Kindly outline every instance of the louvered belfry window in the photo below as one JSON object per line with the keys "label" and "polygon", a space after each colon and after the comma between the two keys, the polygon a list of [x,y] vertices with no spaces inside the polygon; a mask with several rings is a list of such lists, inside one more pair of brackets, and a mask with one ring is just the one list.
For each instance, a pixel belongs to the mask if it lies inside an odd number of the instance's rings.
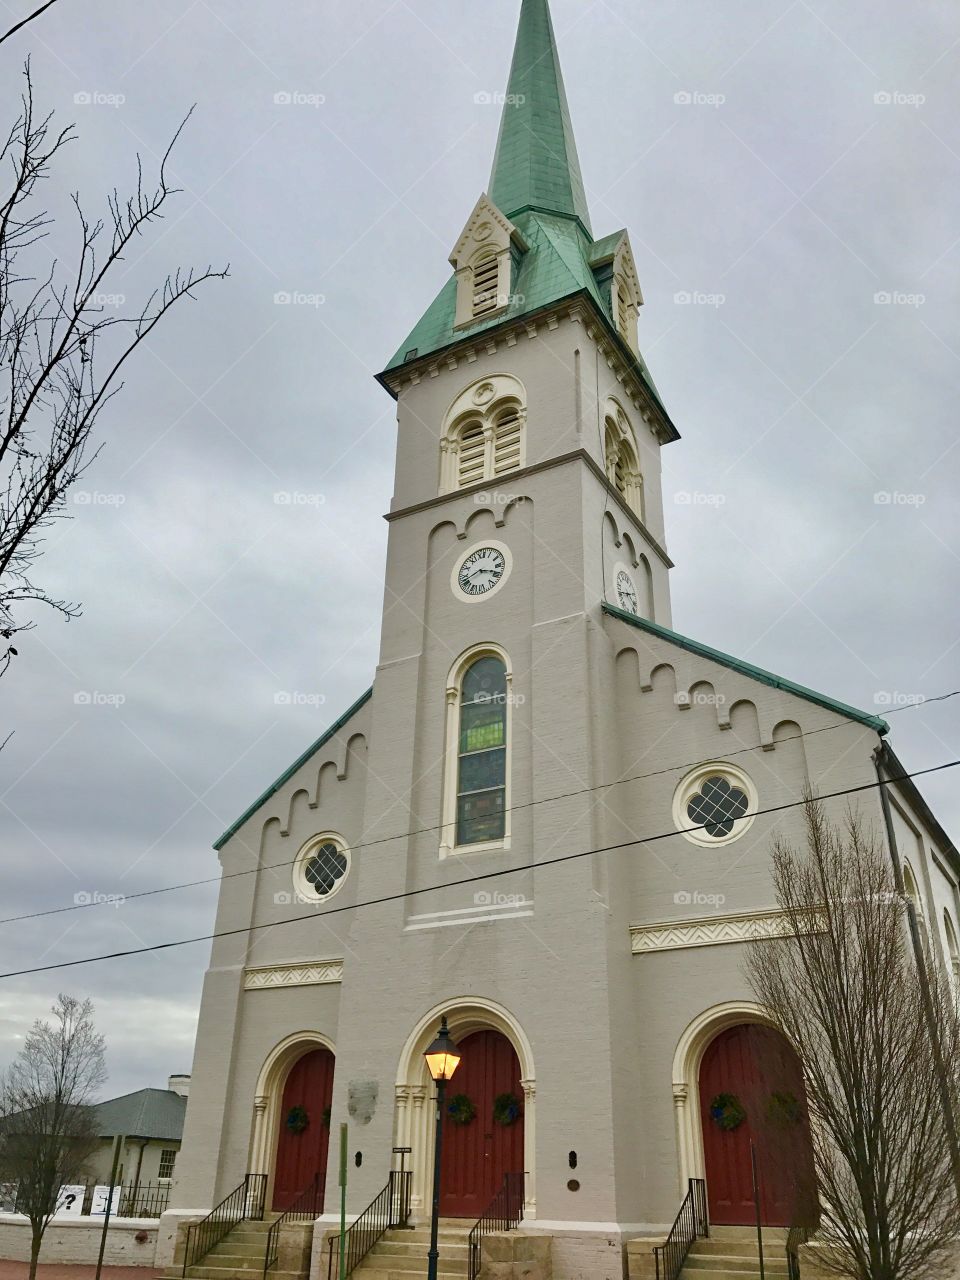
{"label": "louvered belfry window", "polygon": [[460,435],[458,465],[458,485],[462,487],[484,480],[486,471],[486,444],[484,428],[481,422],[469,422],[463,428]]}
{"label": "louvered belfry window", "polygon": [[455,480],[456,487],[462,488],[485,481],[491,481],[522,467],[524,419],[520,405],[509,401],[495,404],[480,418],[469,418],[454,435],[455,462],[451,473]]}
{"label": "louvered belfry window", "polygon": [[473,316],[480,319],[498,309],[499,261],[498,256],[492,255],[483,259],[474,266]]}
{"label": "louvered belfry window", "polygon": [[493,472],[495,477],[521,467],[521,441],[522,423],[519,411],[516,407],[511,407],[502,413],[496,423],[494,434],[494,447]]}
{"label": "louvered belfry window", "polygon": [[618,324],[622,336],[629,337],[630,332],[629,325],[629,299],[626,286],[622,278],[618,277],[616,284],[618,304]]}

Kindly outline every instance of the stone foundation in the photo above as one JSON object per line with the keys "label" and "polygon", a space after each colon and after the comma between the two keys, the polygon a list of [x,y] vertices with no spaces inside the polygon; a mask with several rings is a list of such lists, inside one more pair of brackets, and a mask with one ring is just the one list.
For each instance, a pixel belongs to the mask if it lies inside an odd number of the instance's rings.
{"label": "stone foundation", "polygon": [[553,1280],[552,1240],[545,1236],[528,1235],[514,1231],[502,1233],[494,1233],[484,1237],[481,1250],[482,1268],[482,1280]]}

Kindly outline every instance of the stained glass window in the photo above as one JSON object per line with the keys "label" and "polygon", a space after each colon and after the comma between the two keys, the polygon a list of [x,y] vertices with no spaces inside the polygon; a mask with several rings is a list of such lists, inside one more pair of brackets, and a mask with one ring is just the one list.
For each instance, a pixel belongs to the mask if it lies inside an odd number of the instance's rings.
{"label": "stained glass window", "polygon": [[716,838],[728,836],[733,830],[735,824],[748,810],[748,799],[744,792],[721,776],[715,776],[705,780],[697,793],[688,802],[687,813],[692,825],[703,826],[707,835]]}
{"label": "stained glass window", "polygon": [[505,833],[507,698],[506,668],[498,657],[482,657],[469,667],[462,680],[458,750],[457,845],[466,845],[502,839]]}
{"label": "stained glass window", "polygon": [[344,853],[332,842],[326,842],[307,861],[303,874],[305,879],[320,898],[329,895],[346,873],[348,862]]}

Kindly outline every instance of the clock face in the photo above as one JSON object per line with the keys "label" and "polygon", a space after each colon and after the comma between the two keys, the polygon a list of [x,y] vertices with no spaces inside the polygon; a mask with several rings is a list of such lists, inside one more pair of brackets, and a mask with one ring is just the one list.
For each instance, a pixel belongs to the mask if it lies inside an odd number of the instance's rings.
{"label": "clock face", "polygon": [[483,546],[470,553],[461,565],[457,574],[457,583],[461,591],[469,597],[478,597],[489,593],[503,580],[507,567],[506,558],[500,549],[490,546]]}
{"label": "clock face", "polygon": [[621,569],[617,572],[616,585],[617,596],[620,607],[634,614],[638,614],[638,599],[635,585],[631,577],[626,571]]}

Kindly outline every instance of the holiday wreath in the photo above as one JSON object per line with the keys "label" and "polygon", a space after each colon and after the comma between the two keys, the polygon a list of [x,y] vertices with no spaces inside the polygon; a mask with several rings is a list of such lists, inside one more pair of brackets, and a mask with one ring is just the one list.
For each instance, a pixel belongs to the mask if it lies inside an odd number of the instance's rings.
{"label": "holiday wreath", "polygon": [[731,1132],[739,1128],[746,1118],[746,1113],[739,1099],[734,1094],[722,1093],[715,1096],[710,1105],[710,1113],[713,1120],[722,1131]]}
{"label": "holiday wreath", "polygon": [[298,1105],[291,1108],[286,1118],[286,1128],[291,1132],[295,1134],[299,1134],[305,1131],[309,1123],[309,1117],[307,1111],[303,1106]]}
{"label": "holiday wreath", "polygon": [[447,1111],[450,1120],[455,1124],[463,1126],[470,1124],[476,1116],[476,1106],[466,1094],[459,1094],[452,1098],[448,1104]]}
{"label": "holiday wreath", "polygon": [[493,1110],[493,1116],[494,1122],[502,1126],[508,1127],[514,1124],[521,1115],[521,1103],[514,1093],[505,1093],[498,1096],[495,1100]]}

